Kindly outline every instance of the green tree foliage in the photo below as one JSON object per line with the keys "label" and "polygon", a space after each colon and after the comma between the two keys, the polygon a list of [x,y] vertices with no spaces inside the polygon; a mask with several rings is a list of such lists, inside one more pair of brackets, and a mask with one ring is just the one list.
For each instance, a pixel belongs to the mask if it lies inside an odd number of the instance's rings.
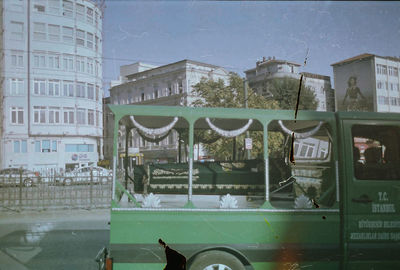
{"label": "green tree foliage", "polygon": [[[281,78],[274,78],[269,80],[265,83],[268,91],[274,96],[271,98],[278,102],[279,109],[290,110],[295,110],[296,106],[300,80],[294,78],[286,77]],[[315,93],[308,87],[304,86],[304,81],[303,79],[300,95],[299,110],[315,110],[318,105],[318,101],[315,97]]]}
{"label": "green tree foliage", "polygon": [[[230,73],[229,84],[225,85],[223,80],[215,81],[203,78],[199,83],[195,85],[192,94],[200,98],[191,103],[196,107],[214,107],[237,108],[244,108],[244,87],[243,80],[238,74]],[[258,95],[250,88],[248,88],[248,108],[261,109],[294,109],[296,104],[299,82],[299,80],[288,78],[274,79],[268,85],[268,90],[273,94],[273,98],[268,98]],[[232,138],[220,138],[214,142],[204,144],[206,151],[218,160],[234,159],[233,155],[234,141]],[[284,139],[281,133],[274,132],[269,134],[269,155],[274,156],[281,156]],[[314,93],[303,85],[301,95],[299,109],[314,109],[318,106],[315,98]],[[253,148],[251,152],[252,157],[262,157],[263,147],[263,143],[262,132],[249,132],[253,142]],[[207,130],[195,130],[195,143],[213,141],[217,136],[213,131]],[[244,141],[245,135],[243,134],[236,138],[237,159],[244,159]]]}

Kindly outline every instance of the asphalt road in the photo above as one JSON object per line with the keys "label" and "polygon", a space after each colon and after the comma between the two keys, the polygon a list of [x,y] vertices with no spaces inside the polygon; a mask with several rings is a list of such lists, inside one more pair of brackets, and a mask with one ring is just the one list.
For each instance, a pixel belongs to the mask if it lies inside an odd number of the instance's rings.
{"label": "asphalt road", "polygon": [[41,269],[55,270],[62,269],[91,270],[97,269],[97,265],[94,259],[101,248],[109,243],[109,210],[105,209],[103,210],[63,210],[59,211],[35,213],[36,212],[24,213],[0,213],[0,270],[11,270]]}

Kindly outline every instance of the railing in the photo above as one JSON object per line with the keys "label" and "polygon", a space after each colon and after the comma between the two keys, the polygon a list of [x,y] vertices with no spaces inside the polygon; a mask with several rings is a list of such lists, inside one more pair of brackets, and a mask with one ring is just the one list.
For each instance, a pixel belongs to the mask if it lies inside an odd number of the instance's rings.
{"label": "railing", "polygon": [[0,176],[0,211],[15,210],[13,211],[28,210],[42,210],[49,209],[82,208],[88,209],[95,208],[105,208],[110,207],[111,197],[112,175],[95,175],[92,171],[88,174],[82,175],[60,174],[56,173],[42,174],[38,176],[19,174],[11,174],[7,176]]}

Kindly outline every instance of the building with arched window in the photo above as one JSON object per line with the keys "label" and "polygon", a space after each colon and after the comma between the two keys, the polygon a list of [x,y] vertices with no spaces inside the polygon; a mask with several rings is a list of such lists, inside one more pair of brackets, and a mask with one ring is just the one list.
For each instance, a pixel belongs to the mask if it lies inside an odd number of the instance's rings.
{"label": "building with arched window", "polygon": [[0,97],[2,101],[2,113],[0,153],[0,167],[22,167],[30,169],[40,169],[47,168],[66,169],[95,163],[101,158],[102,130],[102,5],[101,1],[77,0],[3,0],[0,5],[1,38],[0,47],[3,53],[1,59],[1,84]]}

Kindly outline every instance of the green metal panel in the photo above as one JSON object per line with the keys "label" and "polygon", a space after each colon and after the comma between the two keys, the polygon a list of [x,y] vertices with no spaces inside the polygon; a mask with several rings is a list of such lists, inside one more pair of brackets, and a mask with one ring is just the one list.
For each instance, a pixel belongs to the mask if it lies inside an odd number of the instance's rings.
{"label": "green metal panel", "polygon": [[[269,209],[236,210],[168,209],[156,210],[136,208],[132,209],[113,208],[111,212],[111,232],[110,241],[111,255],[114,259],[114,269],[161,269],[166,261],[163,251],[157,243],[158,238],[163,238],[171,247],[179,250],[189,259],[199,251],[214,248],[240,253],[244,259],[249,261],[254,269],[298,269],[303,267],[309,269],[343,269],[342,255],[347,255],[347,238],[341,238],[349,233],[346,227],[352,222],[347,204],[337,204],[331,209],[305,210],[276,210],[267,201],[264,207]],[[214,118],[255,119],[261,122],[265,134],[269,122],[275,119],[286,120],[293,120],[295,111],[212,108],[166,107],[158,106],[108,105],[116,118],[115,128],[118,129],[118,121],[127,115],[148,116],[177,116],[185,118],[190,123],[194,123],[198,119],[206,117]],[[344,156],[349,155],[348,146],[342,139],[345,131],[341,121],[345,119],[357,121],[364,120],[383,121],[399,121],[399,115],[387,113],[383,114],[372,113],[346,112],[335,113],[306,111],[299,111],[297,120],[327,121],[332,126],[333,152],[333,160],[339,162],[334,176],[341,184],[352,180],[348,171],[343,170],[348,162]],[[371,259],[370,263],[344,265],[350,269],[362,269],[372,266],[376,269],[394,269],[399,266],[397,261],[382,263]],[[340,184],[338,195],[342,203],[346,197],[347,185]],[[117,141],[114,137],[114,155],[116,155]],[[267,151],[264,151],[264,159],[268,161]],[[264,139],[264,149],[267,149],[267,141]],[[398,248],[398,240],[394,247]],[[113,134],[118,134],[116,129]]]}

